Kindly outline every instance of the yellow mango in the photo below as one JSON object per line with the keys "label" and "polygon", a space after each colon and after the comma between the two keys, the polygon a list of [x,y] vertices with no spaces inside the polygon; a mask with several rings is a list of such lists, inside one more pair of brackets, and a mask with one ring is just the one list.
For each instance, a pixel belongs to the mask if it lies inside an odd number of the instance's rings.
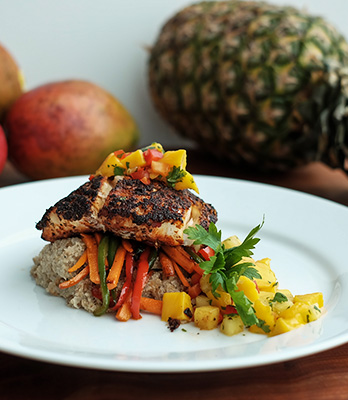
{"label": "yellow mango", "polygon": [[217,328],[220,318],[220,311],[219,307],[209,306],[201,306],[203,307],[198,307],[195,309],[194,316],[194,321],[196,326],[203,330],[211,330]]}
{"label": "yellow mango", "polygon": [[187,159],[186,150],[180,149],[181,150],[171,151],[166,151],[163,156],[159,161],[169,165],[171,166],[175,166],[179,167],[184,170],[186,169],[187,161]]}
{"label": "yellow mango", "polygon": [[146,163],[142,150],[137,150],[124,157],[121,161],[123,165],[123,167],[130,170],[136,167],[143,167],[147,164]]}
{"label": "yellow mango", "polygon": [[272,309],[269,305],[263,304],[258,298],[254,303],[253,307],[254,307],[257,318],[261,320],[265,321],[265,325],[268,325],[270,329],[272,329],[275,323],[275,315]]}
{"label": "yellow mango", "polygon": [[183,292],[168,292],[163,295],[162,317],[161,315],[162,321],[168,321],[169,318],[177,319],[179,320],[188,321],[191,319],[190,315],[193,316],[193,310],[190,297],[187,293]]}
{"label": "yellow mango", "polygon": [[237,283],[238,289],[239,291],[243,291],[245,295],[250,301],[254,302],[259,298],[259,294],[255,284],[253,281],[245,276],[240,276],[240,277]]}
{"label": "yellow mango", "polygon": [[100,175],[108,177],[114,175],[114,170],[116,166],[123,168],[125,167],[123,165],[119,158],[117,158],[113,152],[109,154],[101,165],[96,172],[96,175]]}
{"label": "yellow mango", "polygon": [[304,324],[315,320],[319,318],[321,314],[320,310],[315,306],[317,305],[303,303],[298,301],[294,303],[291,307],[283,311],[280,315],[281,318],[290,319],[295,318]]}
{"label": "yellow mango", "polygon": [[226,292],[221,289],[217,289],[216,292],[219,296],[220,297],[215,297],[212,292],[213,291],[209,291],[206,293],[208,298],[211,300],[211,305],[216,306],[220,308],[224,308],[232,304],[232,300],[230,294]]}
{"label": "yellow mango", "polygon": [[296,295],[294,298],[294,303],[300,302],[311,305],[317,304],[319,308],[323,307],[324,303],[323,298],[323,294],[320,292],[316,292],[314,293],[302,295]]}
{"label": "yellow mango", "polygon": [[197,193],[199,193],[199,190],[196,183],[195,182],[193,177],[189,172],[185,171],[186,172],[184,176],[177,182],[175,184],[174,188],[177,190],[189,189],[193,189]]}
{"label": "yellow mango", "polygon": [[223,240],[222,244],[224,245],[225,249],[229,249],[234,247],[238,247],[242,243],[240,239],[235,235]]}
{"label": "yellow mango", "polygon": [[199,295],[195,298],[196,306],[199,307],[211,305],[211,301],[206,295],[200,294],[202,295]]}
{"label": "yellow mango", "polygon": [[200,286],[202,291],[206,294],[212,290],[212,286],[210,282],[210,278],[211,274],[206,274],[208,275],[203,275],[200,280]]}
{"label": "yellow mango", "polygon": [[262,278],[260,279],[255,279],[257,284],[260,291],[267,291],[275,293],[277,284],[276,278],[274,272],[271,270],[270,265],[270,258],[266,258],[255,262],[255,269],[258,271]]}
{"label": "yellow mango", "polygon": [[272,330],[271,331],[270,336],[274,336],[288,332],[299,327],[303,325],[297,318],[286,319],[281,317],[277,319],[275,324]]}
{"label": "yellow mango", "polygon": [[224,316],[222,322],[220,326],[220,331],[224,334],[228,336],[232,336],[241,332],[244,330],[244,325],[239,315],[234,315],[236,316]]}

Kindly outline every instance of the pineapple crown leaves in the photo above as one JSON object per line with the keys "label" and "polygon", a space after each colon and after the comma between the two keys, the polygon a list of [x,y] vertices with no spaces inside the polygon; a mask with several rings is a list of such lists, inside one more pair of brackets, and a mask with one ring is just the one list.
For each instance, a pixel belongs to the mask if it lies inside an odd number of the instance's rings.
{"label": "pineapple crown leaves", "polygon": [[243,258],[253,256],[253,250],[260,239],[254,237],[262,227],[264,223],[264,217],[262,223],[252,229],[241,244],[232,248],[226,249],[221,241],[221,233],[213,223],[210,224],[208,231],[199,225],[187,228],[185,232],[195,245],[203,245],[211,247],[215,253],[208,261],[202,261],[199,265],[204,271],[205,275],[210,274],[210,282],[212,286],[212,293],[217,298],[220,296],[218,290],[220,287],[226,292],[230,294],[239,315],[246,326],[256,325],[266,329],[260,320],[257,318],[251,302],[245,295],[243,291],[238,291],[237,283],[242,274],[250,279],[262,278],[254,267],[254,263],[250,261],[243,262]]}

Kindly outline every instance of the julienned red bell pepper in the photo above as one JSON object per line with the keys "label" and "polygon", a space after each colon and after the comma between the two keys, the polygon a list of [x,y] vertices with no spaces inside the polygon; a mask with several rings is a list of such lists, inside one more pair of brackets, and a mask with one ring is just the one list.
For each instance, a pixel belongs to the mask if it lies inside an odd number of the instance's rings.
{"label": "julienned red bell pepper", "polygon": [[132,254],[127,252],[125,261],[126,273],[126,279],[121,290],[121,292],[118,300],[116,304],[112,309],[115,310],[119,308],[124,302],[130,289],[131,289],[132,282],[132,278],[134,266],[134,261],[133,256]]}
{"label": "julienned red bell pepper", "polygon": [[131,305],[131,309],[132,315],[134,319],[141,319],[140,312],[140,304],[142,292],[145,285],[148,272],[149,268],[149,261],[150,247],[147,247],[140,256],[139,260],[138,265],[137,273],[133,288],[133,292]]}
{"label": "julienned red bell pepper", "polygon": [[206,246],[198,251],[198,254],[202,257],[207,261],[209,260],[211,256],[214,256],[215,252],[213,249],[208,246]]}

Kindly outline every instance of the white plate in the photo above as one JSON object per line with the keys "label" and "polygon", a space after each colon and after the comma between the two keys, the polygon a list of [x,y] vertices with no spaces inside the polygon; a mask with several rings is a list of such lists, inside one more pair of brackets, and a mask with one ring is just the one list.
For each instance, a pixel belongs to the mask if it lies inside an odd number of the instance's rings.
{"label": "white plate", "polygon": [[322,318],[299,329],[273,338],[248,333],[229,338],[216,331],[200,331],[190,324],[172,333],[156,316],[144,315],[141,321],[117,322],[111,314],[97,318],[84,311],[67,308],[63,299],[48,295],[42,288],[36,286],[29,273],[33,258],[45,244],[40,238],[40,232],[36,231],[35,224],[41,217],[45,209],[86,180],[80,177],[51,180],[14,186],[0,190],[0,244],[1,276],[0,307],[0,349],[8,353],[59,364],[111,370],[147,372],[188,372],[251,367],[288,360],[322,351],[348,342],[348,287],[347,244],[348,208],[326,200],[294,191],[261,184],[221,178],[197,176],[197,181],[203,200],[214,204],[219,213],[219,225],[224,237],[235,234],[242,238],[265,217],[265,224],[260,233],[261,240],[255,251],[255,258],[270,257],[281,288],[289,288],[295,294],[323,291],[327,311]]}

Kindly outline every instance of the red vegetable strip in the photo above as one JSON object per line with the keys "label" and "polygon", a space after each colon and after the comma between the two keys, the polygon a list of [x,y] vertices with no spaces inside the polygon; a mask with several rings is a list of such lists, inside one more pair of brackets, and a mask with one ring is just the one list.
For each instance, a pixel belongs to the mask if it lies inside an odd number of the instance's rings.
{"label": "red vegetable strip", "polygon": [[202,248],[198,251],[198,254],[204,258],[204,260],[208,261],[210,258],[210,257],[214,256],[215,252],[213,249],[208,246],[206,246]]}
{"label": "red vegetable strip", "polygon": [[149,268],[149,264],[148,260],[150,252],[150,247],[147,247],[140,256],[138,266],[136,278],[134,283],[132,299],[131,305],[131,309],[132,315],[134,319],[141,319],[140,312],[140,301],[143,289],[144,288]]}
{"label": "red vegetable strip", "polygon": [[79,273],[69,280],[61,283],[59,284],[59,288],[61,289],[65,289],[71,287],[75,285],[85,278],[89,273],[89,266],[87,265],[86,267],[82,269]]}
{"label": "red vegetable strip", "polygon": [[68,270],[69,273],[73,272],[77,270],[83,266],[87,261],[87,251],[85,250],[84,252],[74,265],[70,268]]}
{"label": "red vegetable strip", "polygon": [[175,263],[177,262],[173,261],[173,265],[176,272],[180,280],[185,287],[190,287],[190,285],[180,269],[180,267]]}

